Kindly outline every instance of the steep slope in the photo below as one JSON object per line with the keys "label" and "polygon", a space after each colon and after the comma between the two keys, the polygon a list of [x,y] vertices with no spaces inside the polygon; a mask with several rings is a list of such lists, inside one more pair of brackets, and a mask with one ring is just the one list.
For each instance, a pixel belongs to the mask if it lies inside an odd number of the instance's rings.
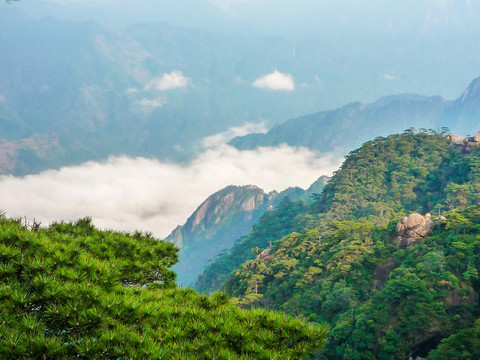
{"label": "steep slope", "polygon": [[184,226],[178,226],[165,240],[173,243],[180,248],[180,262],[174,267],[178,275],[178,283],[182,286],[190,285],[201,272],[208,260],[225,248],[231,247],[232,241],[250,230],[251,226],[272,203],[277,193],[266,194],[263,190],[255,186],[230,186],[223,189],[207,198],[187,220]]}
{"label": "steep slope", "polygon": [[[51,17],[38,20],[26,20],[7,25],[0,23],[2,33],[15,33],[15,36],[0,36],[0,46],[10,51],[1,53],[3,65],[0,71],[0,126],[3,142],[13,148],[8,166],[0,168],[0,173],[23,174],[61,165],[67,165],[93,159],[100,159],[117,154],[132,154],[142,136],[142,108],[132,103],[132,97],[126,90],[143,81],[141,74],[148,72],[144,64],[152,57],[129,37],[91,22],[74,23],[57,20]],[[42,151],[47,145],[49,152]]]}
{"label": "steep slope", "polygon": [[448,106],[443,116],[444,122],[449,122],[453,121],[455,124],[455,128],[458,133],[468,134],[473,130],[480,129],[480,77],[473,80],[462,95],[454,102]]}
{"label": "steep slope", "polygon": [[232,247],[224,249],[212,262],[208,264],[197,280],[194,287],[197,290],[205,293],[209,293],[218,290],[232,272],[237,269],[245,262],[260,256],[260,250],[271,246],[272,242],[300,228],[300,226],[297,221],[300,214],[308,212],[309,208],[308,203],[304,200],[299,200],[294,202],[288,197],[286,197],[279,202],[275,209],[265,212],[248,234],[237,239]]}
{"label": "steep slope", "polygon": [[313,191],[318,192],[323,190],[324,178],[320,178],[306,191],[300,188],[290,188],[279,193],[274,191],[267,194],[261,189],[255,186],[229,186],[219,191],[207,198],[187,220],[183,226],[178,226],[165,240],[173,243],[180,248],[180,261],[174,268],[178,275],[178,283],[184,286],[193,285],[198,276],[203,270],[208,261],[216,257],[219,253],[228,249],[233,245],[234,241],[250,231],[253,225],[268,209],[276,207],[279,202],[286,197],[294,199],[308,198]]}
{"label": "steep slope", "polygon": [[[380,69],[376,63],[341,49],[336,42],[329,44],[328,39],[295,41],[277,37],[241,36],[156,23],[132,25],[126,29],[111,29],[91,21],[77,22],[46,18],[21,16],[13,6],[4,5],[0,14],[0,47],[10,50],[1,53],[2,67],[0,71],[0,126],[2,147],[5,151],[0,162],[0,174],[22,175],[92,160],[103,160],[112,155],[146,156],[177,161],[189,160],[198,149],[202,138],[249,122],[265,121],[270,126],[304,114],[341,105],[356,100],[369,101],[385,94],[398,92],[405,88],[422,88],[411,84],[425,82],[410,74],[394,81],[387,80],[382,75],[391,69]],[[445,121],[435,121],[439,112],[450,104],[438,98],[403,95],[380,100],[370,105],[351,104],[342,109],[304,118],[301,124],[275,128],[260,140],[250,137],[248,143],[235,145],[245,148],[286,142],[326,151],[337,148],[344,153],[372,137],[415,127],[435,128],[437,124],[449,126],[454,130],[457,124],[474,129],[476,107],[459,104]],[[254,81],[276,71],[292,75],[294,90],[277,91],[253,86]],[[347,126],[355,131],[354,136],[345,133]],[[470,96],[476,97],[477,92],[469,91]],[[35,9],[43,7],[40,2]]]}
{"label": "steep slope", "polygon": [[[480,249],[477,237],[480,224],[479,190],[480,178],[480,152],[476,142],[469,148],[452,145],[444,135],[408,132],[404,134],[374,139],[350,154],[312,206],[314,210],[306,214],[299,210],[295,232],[274,241],[267,254],[246,262],[230,276],[223,288],[245,307],[259,306],[304,316],[314,321],[328,323],[332,329],[325,349],[316,358],[341,359],[404,359],[410,356],[436,358],[434,354],[449,354],[452,348],[458,347],[462,334],[475,332],[474,320],[480,317],[478,276]],[[470,354],[457,354],[451,359],[475,358],[474,349]],[[453,337],[430,355],[443,338]]]}

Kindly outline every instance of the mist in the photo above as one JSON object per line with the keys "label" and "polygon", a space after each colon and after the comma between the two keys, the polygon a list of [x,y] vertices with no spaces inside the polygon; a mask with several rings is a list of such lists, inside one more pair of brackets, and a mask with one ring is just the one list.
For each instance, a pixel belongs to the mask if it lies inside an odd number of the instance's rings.
{"label": "mist", "polygon": [[94,224],[102,228],[129,231],[137,230],[151,232],[159,238],[164,238],[178,225],[183,224],[191,213],[211,194],[230,184],[237,185],[255,184],[266,191],[281,190],[293,186],[307,187],[322,175],[329,175],[338,168],[341,159],[333,154],[320,155],[306,149],[284,146],[272,148],[262,148],[252,151],[240,151],[230,146],[218,143],[218,138],[215,146],[211,138],[205,142],[210,146],[185,166],[146,158],[113,157],[104,162],[88,162],[78,166],[66,167],[20,178],[11,176],[0,176],[0,208],[10,217],[26,217],[27,221],[41,221],[43,225],[62,220],[73,220],[86,216],[92,217]]}

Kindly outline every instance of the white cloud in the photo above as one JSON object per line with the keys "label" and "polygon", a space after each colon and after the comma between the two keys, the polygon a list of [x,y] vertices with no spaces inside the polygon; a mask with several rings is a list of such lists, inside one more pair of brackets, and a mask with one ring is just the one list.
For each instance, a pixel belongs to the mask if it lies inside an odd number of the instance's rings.
{"label": "white cloud", "polygon": [[276,70],[272,73],[266,75],[255,80],[252,85],[255,87],[262,89],[274,90],[287,91],[292,91],[295,89],[295,85],[294,80],[291,74],[286,74],[279,72]]}
{"label": "white cloud", "polygon": [[133,94],[138,93],[138,89],[132,87],[128,88],[125,92],[127,94]]}
{"label": "white cloud", "polygon": [[388,74],[383,74],[382,76],[385,80],[390,81],[392,81],[396,79],[396,77],[392,75]]}
{"label": "white cloud", "polygon": [[163,91],[180,88],[185,88],[189,86],[191,82],[191,78],[185,77],[181,71],[173,71],[170,73],[166,73],[162,76],[157,78],[152,79],[145,85],[144,90],[154,90]]}
{"label": "white cloud", "polygon": [[157,237],[164,237],[179,224],[183,224],[191,213],[211,194],[230,184],[240,185],[255,184],[267,191],[284,189],[290,186],[307,187],[321,175],[330,174],[339,167],[339,159],[331,155],[319,156],[308,150],[285,146],[244,151],[222,144],[205,151],[187,165],[166,163],[150,159],[119,157],[110,159],[103,163],[89,162],[79,166],[67,167],[21,178],[6,176],[0,177],[0,206],[9,216],[40,220],[45,225],[55,220],[73,220],[85,216],[91,216],[98,227],[129,231],[138,230],[153,232]]}
{"label": "white cloud", "polygon": [[167,99],[164,97],[161,97],[153,99],[144,98],[139,101],[139,103],[142,107],[147,108],[156,108],[161,107],[167,103]]}
{"label": "white cloud", "polygon": [[226,143],[232,139],[238,136],[244,136],[251,133],[266,133],[268,130],[265,125],[265,121],[260,123],[247,123],[242,126],[238,127],[233,127],[225,132],[210,136],[203,139],[203,147],[208,148],[216,147],[222,144]]}

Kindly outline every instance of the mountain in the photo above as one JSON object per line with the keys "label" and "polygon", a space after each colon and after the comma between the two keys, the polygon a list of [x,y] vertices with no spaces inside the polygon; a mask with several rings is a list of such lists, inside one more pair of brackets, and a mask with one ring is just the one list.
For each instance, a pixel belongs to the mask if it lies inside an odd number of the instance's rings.
{"label": "mountain", "polygon": [[334,110],[321,112],[290,120],[280,125],[275,126],[265,134],[252,134],[232,139],[229,143],[239,149],[252,149],[262,146],[273,146],[285,143],[294,146],[302,146],[322,152],[326,152],[335,149],[341,153],[353,150],[369,139],[379,136],[385,136],[393,132],[400,132],[409,128],[423,128],[435,130],[446,127],[457,133],[464,133],[480,127],[480,94],[479,89],[480,77],[473,80],[462,96],[454,101],[447,101],[438,96],[432,97],[405,94],[388,96],[380,99],[371,104],[353,103]]}
{"label": "mountain", "polygon": [[[185,27],[159,22],[130,24],[126,27],[110,26],[86,19],[96,12],[91,9],[83,13],[81,4],[71,4],[71,16],[61,15],[68,7],[34,1],[31,8],[24,2],[0,6],[0,47],[10,50],[0,54],[3,66],[0,72],[0,174],[22,175],[119,155],[151,157],[178,162],[189,160],[202,149],[202,138],[251,122],[264,122],[270,126],[322,109],[330,109],[355,100],[370,101],[383,95],[424,88],[420,85],[433,83],[421,80],[428,69],[415,76],[399,76],[407,71],[397,64],[394,76],[390,67],[357,51],[355,57],[350,48],[319,33],[297,41],[276,35],[262,36],[252,33],[237,35],[233,33]],[[436,114],[451,103],[437,98],[404,95],[397,98],[388,98],[369,105],[351,104],[333,114],[316,116],[330,125],[322,127],[329,136],[322,136],[324,147],[342,145],[344,140],[333,137],[349,123],[360,136],[345,147],[349,150],[376,134],[366,129],[380,129],[378,136],[412,127],[436,127]],[[248,140],[248,144],[235,141],[236,146],[245,148],[269,143],[290,142],[321,148],[312,141],[286,138],[291,128],[273,128],[268,140]],[[461,111],[463,128],[472,128],[475,106],[467,111],[467,105],[459,102],[458,107],[450,107],[452,120]],[[273,74],[283,74],[289,86],[278,89],[276,83],[261,87],[255,82]],[[313,132],[298,134],[300,138],[310,134],[321,135],[309,120],[304,122]],[[204,3],[199,1],[194,4],[202,15],[209,11]],[[454,121],[447,118],[440,123],[456,130]],[[391,54],[409,54],[402,45]],[[456,42],[460,48],[451,54],[461,54],[466,45]],[[181,5],[171,5],[171,11],[178,13]],[[216,6],[214,13],[225,11]],[[445,49],[436,43],[434,49]],[[335,127],[335,121],[340,121],[340,127]],[[123,1],[121,6],[132,6]],[[58,17],[46,16],[51,12]],[[386,125],[388,118],[394,123]]]}
{"label": "mountain", "polygon": [[262,250],[270,248],[273,242],[292,232],[301,228],[301,226],[298,222],[300,215],[308,213],[310,207],[306,201],[302,200],[292,201],[289,197],[285,197],[280,202],[275,209],[265,212],[253,226],[250,232],[239,238],[235,242],[230,248],[226,248],[217,255],[215,259],[206,266],[198,278],[194,286],[195,289],[204,293],[211,293],[219,289],[234,271],[241,267],[243,263],[261,256]]}
{"label": "mountain", "polygon": [[220,253],[228,249],[233,245],[234,241],[250,231],[252,226],[264,213],[273,209],[286,197],[294,199],[306,199],[315,192],[321,192],[325,183],[325,178],[320,178],[307,191],[300,188],[289,188],[279,193],[275,191],[267,193],[255,186],[229,186],[208,197],[187,220],[183,226],[178,226],[165,240],[174,243],[180,250],[180,261],[174,268],[178,275],[178,283],[183,286],[192,285],[203,270],[209,260],[214,258]]}
{"label": "mountain", "polygon": [[[235,248],[247,247],[253,238],[263,237],[264,248],[254,250],[257,255],[231,271],[222,288],[241,306],[275,309],[304,317],[314,322],[328,324],[331,330],[326,347],[314,358],[343,359],[385,359],[426,358],[477,359],[478,355],[477,339],[465,337],[478,332],[480,286],[478,282],[480,248],[477,237],[480,226],[479,188],[480,178],[480,148],[475,137],[458,146],[443,134],[432,131],[416,133],[410,129],[402,134],[376,138],[351,153],[323,190],[307,208],[286,203],[282,211],[294,222],[284,227],[289,233],[274,232],[282,226],[282,216],[265,217],[253,227],[252,232],[235,244]],[[221,268],[228,256],[221,256],[217,261],[217,268]],[[211,281],[208,290],[214,290],[218,283]],[[267,237],[272,234],[278,235],[275,241]]]}
{"label": "mountain", "polygon": [[[318,108],[339,97],[339,90],[324,90],[336,74],[348,72],[365,74],[364,83],[372,66],[364,61],[354,61],[323,41],[292,42],[281,38],[263,38],[184,28],[161,23],[137,24],[124,29],[110,28],[92,21],[70,21],[49,17],[31,18],[10,7],[0,13],[0,47],[10,50],[0,55],[0,59],[4,65],[0,71],[0,145],[6,149],[0,163],[0,173],[19,175],[120,155],[153,157],[177,161],[188,160],[200,148],[202,138],[248,122],[266,121],[272,124]],[[293,74],[294,80],[310,86],[296,86],[296,91],[278,91],[257,88],[252,85],[255,80],[276,70]],[[314,77],[330,63],[330,77],[320,86]]]}
{"label": "mountain", "polygon": [[142,137],[141,121],[136,114],[142,109],[132,106],[126,90],[141,81],[134,68],[139,68],[150,56],[131,39],[92,22],[79,23],[62,21],[52,18],[45,18],[38,20],[26,20],[0,26],[4,34],[12,31],[16,36],[1,36],[0,47],[10,49],[0,56],[5,65],[0,72],[0,126],[3,145],[11,150],[1,169],[2,173],[22,174],[36,172],[46,168],[82,162],[93,159],[103,159],[114,154],[131,154],[136,145],[130,139]]}
{"label": "mountain", "polygon": [[446,121],[454,122],[456,131],[462,134],[468,134],[471,130],[480,128],[480,77],[475,79],[474,79],[464,92],[461,97],[460,97],[448,106],[442,118]]}

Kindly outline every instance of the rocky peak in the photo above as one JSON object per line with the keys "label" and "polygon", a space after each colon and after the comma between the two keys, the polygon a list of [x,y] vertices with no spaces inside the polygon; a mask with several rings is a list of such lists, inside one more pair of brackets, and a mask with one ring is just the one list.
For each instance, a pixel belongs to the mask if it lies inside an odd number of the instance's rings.
{"label": "rocky peak", "polygon": [[480,76],[472,81],[463,94],[460,101],[465,104],[472,103],[472,102],[477,103],[478,103],[478,99],[480,98]]}
{"label": "rocky peak", "polygon": [[[300,188],[289,188],[281,192],[273,191],[266,193],[258,187],[253,185],[239,186],[231,185],[213,194],[206,199],[187,220],[183,226],[178,226],[165,240],[175,243],[180,249],[180,261],[174,268],[178,275],[178,285],[191,285],[202,272],[209,259],[215,259],[221,251],[231,248],[236,240],[248,233],[257,220],[266,212],[276,206],[286,197],[295,200],[310,196],[309,192]],[[319,192],[325,182],[325,178],[320,178],[311,188]]]}
{"label": "rocky peak", "polygon": [[185,225],[176,228],[166,239],[178,245],[183,246],[185,239],[189,238],[190,234],[198,234],[203,233],[205,237],[210,237],[209,234],[217,231],[219,223],[240,214],[243,217],[248,218],[250,212],[254,211],[268,202],[270,197],[261,189],[254,185],[240,186],[235,186],[231,185],[215,193],[206,199],[187,220]]}

